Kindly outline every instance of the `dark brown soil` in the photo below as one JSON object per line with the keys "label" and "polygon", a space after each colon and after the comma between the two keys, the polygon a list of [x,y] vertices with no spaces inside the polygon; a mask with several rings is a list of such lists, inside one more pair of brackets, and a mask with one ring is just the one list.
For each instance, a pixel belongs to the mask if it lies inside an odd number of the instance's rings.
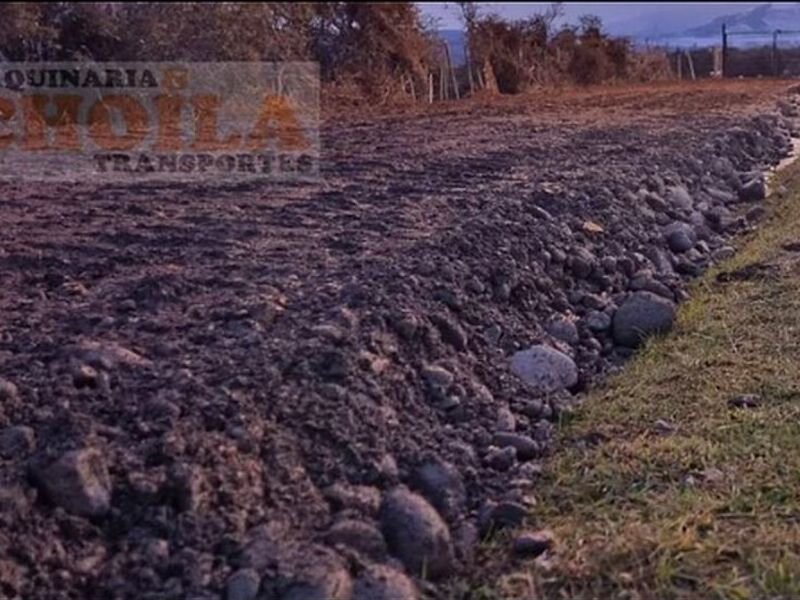
{"label": "dark brown soil", "polygon": [[[221,598],[229,575],[247,565],[262,579],[262,598],[287,597],[309,563],[327,564],[326,533],[343,515],[374,525],[379,495],[401,483],[424,492],[450,526],[456,558],[448,575],[465,570],[486,501],[524,502],[520,491],[549,449],[550,423],[585,388],[622,363],[631,351],[617,346],[608,330],[591,330],[586,319],[594,312],[614,313],[638,274],[662,285],[681,300],[685,277],[702,269],[735,229],[736,206],[725,206],[707,192],[712,186],[732,194],[755,171],[777,161],[788,149],[786,122],[770,112],[785,83],[766,81],[574,91],[440,108],[429,113],[329,122],[323,131],[324,179],[316,184],[178,185],[0,184],[0,377],[14,385],[0,388],[0,432],[31,428],[36,440],[16,444],[0,461],[0,597],[32,599]],[[98,448],[109,471],[112,493],[108,512],[90,517],[70,513],[46,492],[41,473],[66,451]],[[509,355],[538,342],[554,346],[573,358],[579,367],[579,383],[548,397],[526,386],[507,370]],[[499,422],[511,412],[515,432],[537,441],[538,457],[500,469],[492,453]],[[451,465],[466,495],[443,505],[418,477],[421,464]],[[676,220],[693,223],[706,243],[693,255],[670,253],[661,228]],[[694,207],[647,208],[639,189],[662,198],[670,186],[684,186],[693,197]],[[337,545],[336,550],[353,577],[386,558]],[[558,340],[545,325],[561,316],[577,323],[577,340]],[[443,391],[423,375],[433,364],[453,375]],[[728,159],[730,174],[714,166],[718,158]],[[590,253],[586,275],[578,258]]]}

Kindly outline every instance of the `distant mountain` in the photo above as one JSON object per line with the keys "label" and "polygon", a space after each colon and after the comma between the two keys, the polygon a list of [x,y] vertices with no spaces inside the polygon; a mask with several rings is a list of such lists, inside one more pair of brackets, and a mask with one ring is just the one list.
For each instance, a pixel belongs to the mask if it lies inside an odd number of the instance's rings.
{"label": "distant mountain", "polygon": [[[719,4],[707,3],[685,4],[653,4],[631,3],[629,14],[605,21],[605,28],[610,34],[627,36],[635,42],[676,47],[701,47],[719,44],[721,40],[721,27],[724,22],[729,32],[767,32],[764,36],[751,35],[734,38],[731,43],[738,46],[757,45],[771,42],[771,33],[776,30],[787,30],[800,31],[800,2],[788,3],[777,2],[763,4],[743,3],[739,6],[734,3]],[[453,61],[457,64],[464,64],[464,33],[460,28],[439,29],[439,36],[448,43]],[[781,39],[800,46],[800,34]],[[576,22],[575,18],[566,18],[564,22]],[[591,12],[590,6],[585,12]]]}
{"label": "distant mountain", "polygon": [[611,19],[604,19],[605,28],[612,34],[627,36],[640,41],[668,36],[681,35],[686,29],[700,27],[723,15],[747,11],[759,5],[755,3],[728,3],[724,4],[706,3],[652,3],[648,5],[632,5],[627,15]]}
{"label": "distant mountain", "polygon": [[769,22],[769,14],[772,9],[772,4],[763,4],[747,12],[721,16],[704,25],[688,29],[683,32],[683,35],[700,37],[717,36],[721,34],[722,25],[725,24],[729,31],[752,32],[766,32],[774,29]]}
{"label": "distant mountain", "polygon": [[[724,23],[729,33],[746,33],[751,34],[764,33],[764,36],[752,35],[735,39],[735,44],[742,46],[769,43],[774,30],[800,30],[800,3],[766,3],[749,7],[745,10],[716,16],[705,23],[668,32],[664,31],[656,35],[640,33],[632,37],[637,40],[681,47],[694,46],[708,46],[721,43],[721,27]],[[795,36],[796,41],[800,44],[800,36]]]}

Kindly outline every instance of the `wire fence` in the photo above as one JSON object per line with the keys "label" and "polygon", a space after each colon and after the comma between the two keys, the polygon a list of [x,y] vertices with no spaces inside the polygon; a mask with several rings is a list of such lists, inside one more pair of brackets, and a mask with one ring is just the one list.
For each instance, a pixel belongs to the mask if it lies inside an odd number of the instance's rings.
{"label": "wire fence", "polygon": [[788,77],[800,75],[800,30],[746,31],[729,31],[724,24],[722,28],[721,45],[722,62],[721,69],[723,77],[746,77],[761,76]]}

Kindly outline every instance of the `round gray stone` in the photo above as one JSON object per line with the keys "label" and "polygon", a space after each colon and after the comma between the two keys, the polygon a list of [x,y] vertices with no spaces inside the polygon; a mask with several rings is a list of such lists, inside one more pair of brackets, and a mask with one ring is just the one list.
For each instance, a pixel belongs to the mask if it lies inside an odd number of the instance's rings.
{"label": "round gray stone", "polygon": [[684,223],[676,223],[666,228],[665,235],[670,250],[676,253],[683,253],[688,251],[693,248],[697,240],[696,235],[692,227]]}
{"label": "round gray stone", "polygon": [[226,586],[226,600],[253,600],[257,597],[260,585],[260,578],[257,572],[252,569],[240,569],[234,573],[228,578]]}
{"label": "round gray stone", "polygon": [[667,331],[671,328],[674,318],[675,306],[671,301],[647,291],[640,291],[631,295],[615,313],[612,326],[614,339],[617,344],[631,348],[638,347],[647,336],[655,333]]}
{"label": "round gray stone", "polygon": [[345,519],[334,524],[325,536],[326,542],[332,545],[343,545],[354,549],[362,554],[375,560],[381,560],[385,559],[387,552],[385,541],[380,531],[370,523],[353,519]]}
{"label": "round gray stone", "polygon": [[347,600],[352,596],[353,582],[347,569],[338,556],[324,548],[311,548],[305,558],[306,562],[294,577],[292,583],[281,596],[281,600]]}
{"label": "round gray stone", "polygon": [[527,461],[539,455],[540,451],[539,445],[531,438],[525,435],[507,432],[499,432],[494,435],[493,443],[500,448],[513,447],[516,451],[517,458],[522,461]]}
{"label": "round gray stone", "polygon": [[578,369],[572,358],[553,348],[543,345],[537,345],[525,350],[517,352],[511,357],[510,364],[511,371],[527,384],[545,393],[551,393],[575,386],[578,380]]}
{"label": "round gray stone", "polygon": [[363,572],[356,580],[354,586],[352,600],[416,600],[419,595],[413,582],[405,575],[390,567],[382,565],[372,565]]}
{"label": "round gray stone", "polygon": [[390,551],[403,563],[408,571],[418,576],[425,575],[433,580],[447,575],[453,570],[454,554],[450,533],[447,525],[433,507],[421,496],[403,487],[398,487],[384,497],[380,512],[381,526]]}
{"label": "round gray stone", "polygon": [[562,318],[558,318],[550,321],[545,328],[550,335],[559,340],[571,345],[576,345],[579,341],[579,332],[574,322],[570,320]]}
{"label": "round gray stone", "polygon": [[667,202],[676,207],[689,211],[693,209],[693,200],[687,189],[683,186],[673,186],[668,188],[667,189]]}
{"label": "round gray stone", "polygon": [[413,473],[411,485],[431,502],[436,509],[446,518],[452,519],[458,516],[466,504],[466,490],[460,473],[454,465],[438,459],[434,459],[423,464]]}

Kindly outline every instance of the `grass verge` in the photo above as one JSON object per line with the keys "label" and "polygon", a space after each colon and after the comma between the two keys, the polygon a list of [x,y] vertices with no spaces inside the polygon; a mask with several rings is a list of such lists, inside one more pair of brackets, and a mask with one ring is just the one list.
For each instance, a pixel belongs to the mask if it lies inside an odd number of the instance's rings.
{"label": "grass verge", "polygon": [[[786,250],[785,244],[800,240],[800,163],[783,171],[777,180],[790,190],[785,197],[766,200],[771,216],[757,231],[742,239],[737,256],[710,270],[693,285],[691,299],[682,305],[672,334],[650,342],[621,373],[591,395],[560,431],[565,446],[552,460],[535,489],[538,502],[533,518],[538,526],[551,528],[557,540],[553,553],[532,562],[510,562],[504,539],[483,548],[483,564],[496,582],[478,596],[503,597],[592,599],[597,598],[661,599],[800,597],[800,251]],[[732,408],[728,400],[743,392],[761,395],[758,407]],[[604,440],[595,445],[572,443],[582,439]],[[716,279],[720,272],[739,274],[733,277]],[[660,420],[675,428],[665,433]]]}

